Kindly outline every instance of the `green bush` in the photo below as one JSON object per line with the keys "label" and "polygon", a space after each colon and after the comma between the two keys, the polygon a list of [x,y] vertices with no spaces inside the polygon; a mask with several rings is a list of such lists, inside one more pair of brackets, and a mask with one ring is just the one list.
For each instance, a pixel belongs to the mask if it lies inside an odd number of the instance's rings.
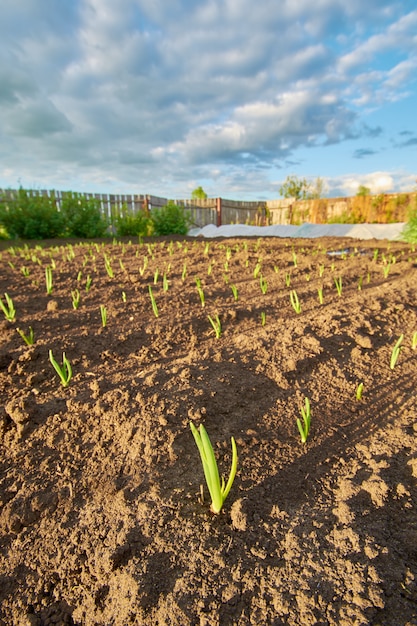
{"label": "green bush", "polygon": [[125,202],[119,212],[114,219],[114,226],[116,231],[116,235],[120,237],[127,236],[147,236],[151,234],[152,224],[150,217],[145,211],[140,210],[135,214],[131,213]]}
{"label": "green bush", "polygon": [[402,236],[404,240],[410,243],[417,243],[417,196],[414,203],[414,208],[410,209],[408,216],[408,220],[406,225],[403,231]]}
{"label": "green bush", "polygon": [[170,201],[168,204],[161,208],[152,210],[151,214],[151,218],[153,226],[153,234],[157,236],[173,234],[186,235],[190,226],[190,219],[182,206],[178,206],[174,202]]}
{"label": "green bush", "polygon": [[108,227],[108,223],[101,211],[101,200],[94,198],[89,198],[79,193],[69,192],[65,192],[62,197],[61,210],[65,226],[65,235],[70,237],[93,238],[99,238],[105,236]]}
{"label": "green bush", "polygon": [[0,204],[0,224],[5,230],[9,238],[37,239],[54,238],[60,236],[63,232],[64,227],[62,214],[58,210],[53,192],[50,196],[36,195],[32,196],[25,190],[20,188],[15,196],[8,196],[6,193],[2,198]]}

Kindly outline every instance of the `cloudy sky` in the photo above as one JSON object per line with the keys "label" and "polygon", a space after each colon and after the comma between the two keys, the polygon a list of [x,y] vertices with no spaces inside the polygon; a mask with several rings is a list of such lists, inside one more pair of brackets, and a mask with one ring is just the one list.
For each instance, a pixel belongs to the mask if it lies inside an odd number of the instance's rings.
{"label": "cloudy sky", "polygon": [[417,10],[415,0],[116,0],[0,0],[0,187],[28,187],[118,193],[147,193],[174,198],[189,197],[194,187],[202,185],[208,195],[240,199],[278,198],[281,184],[288,175],[325,180],[327,196],[355,194],[360,183],[370,187],[373,192],[411,190],[417,185]]}

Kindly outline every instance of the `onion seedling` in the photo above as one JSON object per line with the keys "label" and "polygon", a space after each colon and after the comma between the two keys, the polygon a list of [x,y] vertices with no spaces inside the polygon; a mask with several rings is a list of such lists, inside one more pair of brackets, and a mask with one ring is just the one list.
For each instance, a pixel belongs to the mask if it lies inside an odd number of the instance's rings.
{"label": "onion seedling", "polygon": [[151,285],[149,285],[148,290],[149,288],[149,293],[151,301],[153,312],[156,318],[158,318],[159,314],[158,308],[156,302],[152,289]]}
{"label": "onion seedling", "polygon": [[385,265],[383,267],[383,272],[384,278],[387,278],[389,274],[391,263],[391,261],[390,261]]}
{"label": "onion seedling", "polygon": [[88,275],[86,279],[85,288],[86,293],[88,293],[91,287],[92,281],[92,279],[90,275]]}
{"label": "onion seedling", "polygon": [[411,346],[414,351],[417,347],[417,332],[414,332],[412,338],[412,344]]}
{"label": "onion seedling", "polygon": [[259,261],[255,266],[253,275],[255,279],[257,278],[260,272],[261,268],[261,264]]}
{"label": "onion seedling", "polygon": [[362,382],[358,384],[356,391],[356,398],[359,402],[362,399],[364,383]]}
{"label": "onion seedling", "polygon": [[334,278],[334,280],[337,292],[339,297],[341,297],[342,293],[342,278],[341,276],[337,279],[338,278]]}
{"label": "onion seedling", "polygon": [[187,264],[188,263],[184,262],[182,273],[182,282],[184,282],[186,277],[187,269]]}
{"label": "onion seedling", "polygon": [[401,335],[394,346],[391,354],[390,365],[390,369],[394,369],[399,357],[400,352],[402,348],[401,344],[402,344],[404,337],[403,333]]}
{"label": "onion seedling", "polygon": [[322,306],[324,300],[323,297],[323,288],[318,288],[318,296],[319,302]]}
{"label": "onion seedling", "polygon": [[213,319],[209,314],[208,318],[214,330],[217,339],[221,338],[221,323],[218,315]]}
{"label": "onion seedling", "polygon": [[106,255],[104,255],[104,259],[106,271],[109,277],[112,278],[114,277],[114,272],[111,265],[111,259]]}
{"label": "onion seedling", "polygon": [[301,313],[301,305],[296,291],[291,289],[290,294],[290,301],[293,308],[296,313],[299,314]]}
{"label": "onion seedling", "polygon": [[79,306],[80,300],[80,293],[78,289],[74,289],[76,290],[71,291],[72,301],[72,305],[74,310],[77,310]]}
{"label": "onion seedling", "polygon": [[200,454],[202,464],[207,485],[211,498],[211,511],[215,514],[219,514],[228,495],[233,484],[236,475],[238,459],[236,444],[234,438],[231,436],[232,454],[232,461],[231,468],[227,484],[225,484],[224,476],[220,479],[218,467],[211,442],[204,426],[200,425],[199,431],[192,422],[190,422],[190,427]]}
{"label": "onion seedling", "polygon": [[18,333],[27,345],[30,346],[34,344],[34,332],[32,327],[29,327],[29,331],[28,335],[25,335],[25,334],[22,330],[18,328],[16,329]]}
{"label": "onion seedling", "polygon": [[3,303],[3,301],[0,297],[0,307],[3,312],[5,317],[7,321],[14,322],[16,316],[16,312],[12,298],[6,293],[4,293],[6,303]]}
{"label": "onion seedling", "polygon": [[266,315],[265,311],[262,311],[261,314],[261,322],[262,326],[265,326],[266,322]]}
{"label": "onion seedling", "polygon": [[72,377],[72,370],[71,365],[66,356],[65,352],[63,352],[62,363],[62,367],[58,364],[53,355],[52,350],[49,350],[49,359],[60,379],[63,387],[67,387]]}
{"label": "onion seedling", "polygon": [[309,434],[311,421],[311,408],[309,399],[306,396],[305,401],[305,406],[300,409],[301,414],[304,422],[301,422],[300,418],[297,418],[297,424],[300,434],[302,443],[305,444],[307,440]]}
{"label": "onion seedling", "polygon": [[166,292],[167,292],[169,288],[169,284],[166,273],[164,273],[163,276],[163,291]]}
{"label": "onion seedling", "polygon": [[107,324],[107,309],[104,305],[100,305],[100,310],[102,323],[102,327],[105,328]]}
{"label": "onion seedling", "polygon": [[265,295],[267,292],[267,282],[265,278],[261,275],[260,278],[260,286],[262,294]]}
{"label": "onion seedling", "polygon": [[46,290],[48,295],[51,295],[53,290],[53,279],[52,270],[51,266],[47,266],[45,269],[45,274]]}
{"label": "onion seedling", "polygon": [[232,289],[233,296],[236,302],[238,301],[238,290],[236,286],[237,285],[232,284],[231,287],[231,291]]}
{"label": "onion seedling", "polygon": [[197,277],[195,280],[198,293],[200,298],[201,304],[204,309],[205,306],[205,295],[203,290],[201,286],[201,280]]}
{"label": "onion seedling", "polygon": [[287,287],[290,287],[291,281],[291,274],[287,272],[285,275],[285,283]]}

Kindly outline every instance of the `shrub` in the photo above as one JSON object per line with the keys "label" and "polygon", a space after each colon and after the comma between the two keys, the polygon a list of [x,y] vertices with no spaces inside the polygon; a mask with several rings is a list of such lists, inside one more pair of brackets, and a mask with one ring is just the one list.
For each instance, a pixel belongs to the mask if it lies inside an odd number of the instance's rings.
{"label": "shrub", "polygon": [[101,203],[99,199],[93,198],[88,198],[82,194],[70,192],[65,192],[62,197],[61,210],[65,225],[65,236],[87,238],[97,238],[105,236],[108,227],[108,223],[101,211]]}
{"label": "shrub", "polygon": [[125,202],[119,212],[114,219],[114,224],[116,231],[116,235],[121,237],[126,236],[147,236],[151,234],[152,226],[151,218],[149,216],[146,212],[141,210],[134,214],[130,212]]}
{"label": "shrub", "polygon": [[63,231],[63,218],[57,207],[55,197],[53,193],[49,196],[39,195],[31,195],[21,187],[14,196],[4,195],[0,204],[0,224],[6,231],[10,238],[37,239],[54,238],[61,235]]}
{"label": "shrub", "polygon": [[414,208],[409,211],[407,223],[403,231],[402,235],[404,240],[410,243],[417,243],[417,197],[416,199]]}
{"label": "shrub", "polygon": [[153,234],[157,236],[173,234],[187,235],[190,224],[190,219],[182,206],[178,206],[174,202],[170,201],[167,205],[159,209],[154,209],[151,213],[151,218],[153,226]]}

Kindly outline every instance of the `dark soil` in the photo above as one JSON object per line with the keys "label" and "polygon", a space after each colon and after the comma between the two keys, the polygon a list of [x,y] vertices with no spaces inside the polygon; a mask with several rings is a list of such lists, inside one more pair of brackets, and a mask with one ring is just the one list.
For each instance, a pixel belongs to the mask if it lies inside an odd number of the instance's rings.
{"label": "dark soil", "polygon": [[[0,624],[26,626],[46,624],[213,626],[285,625],[417,625],[417,406],[417,347],[417,252],[408,245],[384,241],[252,239],[206,240],[184,239],[140,243],[118,242],[26,247],[5,245],[1,255],[0,295],[11,295],[16,309],[15,322],[0,320]],[[236,439],[239,456],[238,474],[220,515],[212,515],[206,486],[202,502],[203,472],[189,422],[206,425],[223,473],[228,476],[231,457],[230,436]],[[313,411],[308,443],[302,445],[295,420],[308,396]],[[60,363],[64,351],[74,370],[69,386],[64,389],[49,360],[49,349]],[[402,333],[403,341],[395,368],[389,367],[393,348]],[[45,267],[53,265],[53,292],[46,295]],[[220,318],[222,333],[217,340],[207,315]],[[302,309],[298,315],[290,304],[290,290],[296,290]],[[35,344],[27,347],[16,328],[28,335],[30,326],[34,332]],[[203,308],[194,281],[199,277],[206,298]],[[150,284],[160,313],[156,318],[151,307]],[[74,310],[71,292],[80,290],[80,307]],[[99,305],[107,308],[107,326],[103,328]],[[106,256],[115,276],[110,277],[105,266]],[[363,398],[356,398],[359,383],[363,383]],[[260,288],[261,275],[268,287],[265,295]],[[334,281],[343,279],[340,297]],[[233,298],[231,284],[238,288],[238,301]],[[165,292],[162,279],[164,271],[169,283]],[[88,275],[92,282],[88,293],[85,287]],[[323,288],[323,305],[317,294]]]}

